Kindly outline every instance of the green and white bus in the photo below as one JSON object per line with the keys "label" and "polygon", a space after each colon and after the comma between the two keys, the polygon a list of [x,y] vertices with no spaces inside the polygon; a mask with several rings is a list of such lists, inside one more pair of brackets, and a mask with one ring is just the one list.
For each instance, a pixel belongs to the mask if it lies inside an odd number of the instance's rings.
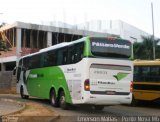
{"label": "green and white bus", "polygon": [[133,71],[133,64],[131,60],[132,55],[132,47],[130,41],[114,38],[85,37],[75,41],[70,42],[66,42],[40,50],[39,52],[28,55],[21,57],[18,62],[17,73],[17,93],[20,93],[22,98],[27,98],[30,96],[32,96],[44,99],[50,99],[52,106],[59,106],[64,109],[67,109],[69,104],[80,105],[84,104],[93,106],[97,110],[102,110],[105,105],[124,104],[130,104],[132,99],[132,91]]}

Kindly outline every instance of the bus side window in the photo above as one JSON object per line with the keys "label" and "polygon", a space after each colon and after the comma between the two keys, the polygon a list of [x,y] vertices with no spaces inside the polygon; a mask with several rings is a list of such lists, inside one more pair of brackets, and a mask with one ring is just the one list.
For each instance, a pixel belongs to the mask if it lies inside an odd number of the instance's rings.
{"label": "bus side window", "polygon": [[62,64],[67,64],[67,48],[64,52],[63,50],[63,59]]}
{"label": "bus side window", "polygon": [[46,59],[46,66],[56,66],[57,52],[57,50],[52,50],[48,52],[47,52],[46,56],[47,54]]}
{"label": "bus side window", "polygon": [[30,60],[29,69],[40,68],[41,66],[40,67],[41,64],[40,59],[40,55],[34,55],[34,57],[33,55],[31,59],[30,57]]}
{"label": "bus side window", "polygon": [[135,66],[134,69],[134,81],[139,81],[140,80],[139,76],[140,78],[139,73],[139,67]]}
{"label": "bus side window", "polygon": [[160,74],[159,73],[160,67],[156,66],[152,66],[150,69],[150,73],[151,81],[160,81]]}
{"label": "bus side window", "polygon": [[160,66],[158,66],[158,77],[157,81],[159,81],[160,83]]}
{"label": "bus side window", "polygon": [[57,61],[57,65],[66,65],[67,63],[67,51],[68,51],[67,47],[62,48],[58,49],[57,55],[58,55],[57,59],[59,59]]}
{"label": "bus side window", "polygon": [[83,46],[84,48],[84,43],[79,43],[75,44],[69,47],[68,54],[68,60],[69,64],[71,64],[79,62],[83,57],[83,48],[84,50]]}
{"label": "bus side window", "polygon": [[23,60],[23,66],[25,70],[28,70],[29,68],[29,64],[30,60],[29,62],[29,57],[25,58]]}
{"label": "bus side window", "polygon": [[75,61],[76,63],[80,61],[83,57],[83,55],[84,43],[79,43],[75,45],[76,49],[75,54]]}
{"label": "bus side window", "polygon": [[73,45],[69,47],[68,52],[68,64],[73,64],[74,62],[74,46]]}
{"label": "bus side window", "polygon": [[150,81],[150,67],[149,66],[145,66],[143,67],[142,68],[142,80],[145,81]]}
{"label": "bus side window", "polygon": [[46,52],[41,55],[43,55],[42,60],[42,67],[47,67],[48,63],[47,62],[48,58],[47,60],[48,56]]}
{"label": "bus side window", "polygon": [[34,69],[35,68],[34,63],[35,62],[35,58],[34,57],[36,56],[34,56],[30,59],[29,68],[30,69]]}

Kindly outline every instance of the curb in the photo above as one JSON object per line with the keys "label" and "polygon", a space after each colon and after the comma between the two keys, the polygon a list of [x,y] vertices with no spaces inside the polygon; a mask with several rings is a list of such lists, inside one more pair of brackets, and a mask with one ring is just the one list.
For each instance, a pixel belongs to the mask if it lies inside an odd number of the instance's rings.
{"label": "curb", "polygon": [[[18,104],[22,107],[18,110],[17,111],[6,114],[1,115],[0,118],[0,119],[3,118],[1,119],[5,118],[4,119],[7,117],[13,117],[14,120],[14,114],[16,114],[20,113],[24,110],[26,109],[26,104],[17,100],[13,100],[12,98],[0,98],[0,101],[10,102]],[[51,116],[54,117],[50,120],[52,121],[56,121],[62,117],[60,115],[55,113],[55,116]],[[47,105],[46,107],[49,109],[49,108]],[[0,120],[0,122],[1,122],[1,121]]]}
{"label": "curb", "polygon": [[9,102],[15,103],[21,106],[19,110],[9,113],[1,115],[2,117],[5,116],[9,116],[10,115],[19,113],[25,109],[26,107],[25,103],[24,103],[14,100],[6,98],[0,98],[0,101]]}

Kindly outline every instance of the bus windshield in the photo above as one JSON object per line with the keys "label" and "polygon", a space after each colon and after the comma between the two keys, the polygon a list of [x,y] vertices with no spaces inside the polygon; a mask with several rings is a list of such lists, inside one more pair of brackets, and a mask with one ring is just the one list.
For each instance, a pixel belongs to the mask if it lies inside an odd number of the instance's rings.
{"label": "bus windshield", "polygon": [[130,58],[131,56],[131,43],[129,41],[120,39],[110,38],[91,38],[91,51],[94,56],[108,57],[117,58]]}

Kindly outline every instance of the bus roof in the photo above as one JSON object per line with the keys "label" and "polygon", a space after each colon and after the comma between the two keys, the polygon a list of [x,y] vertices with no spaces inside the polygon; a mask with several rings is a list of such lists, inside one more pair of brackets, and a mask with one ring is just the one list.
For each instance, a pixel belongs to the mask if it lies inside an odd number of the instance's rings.
{"label": "bus roof", "polygon": [[50,50],[62,47],[69,45],[69,42],[62,42],[62,43],[54,45],[55,46],[49,46],[51,47],[41,49],[40,52],[44,52]]}
{"label": "bus roof", "polygon": [[135,66],[146,66],[151,65],[149,66],[154,65],[160,65],[160,60],[158,59],[154,60],[135,60],[134,63]]}

